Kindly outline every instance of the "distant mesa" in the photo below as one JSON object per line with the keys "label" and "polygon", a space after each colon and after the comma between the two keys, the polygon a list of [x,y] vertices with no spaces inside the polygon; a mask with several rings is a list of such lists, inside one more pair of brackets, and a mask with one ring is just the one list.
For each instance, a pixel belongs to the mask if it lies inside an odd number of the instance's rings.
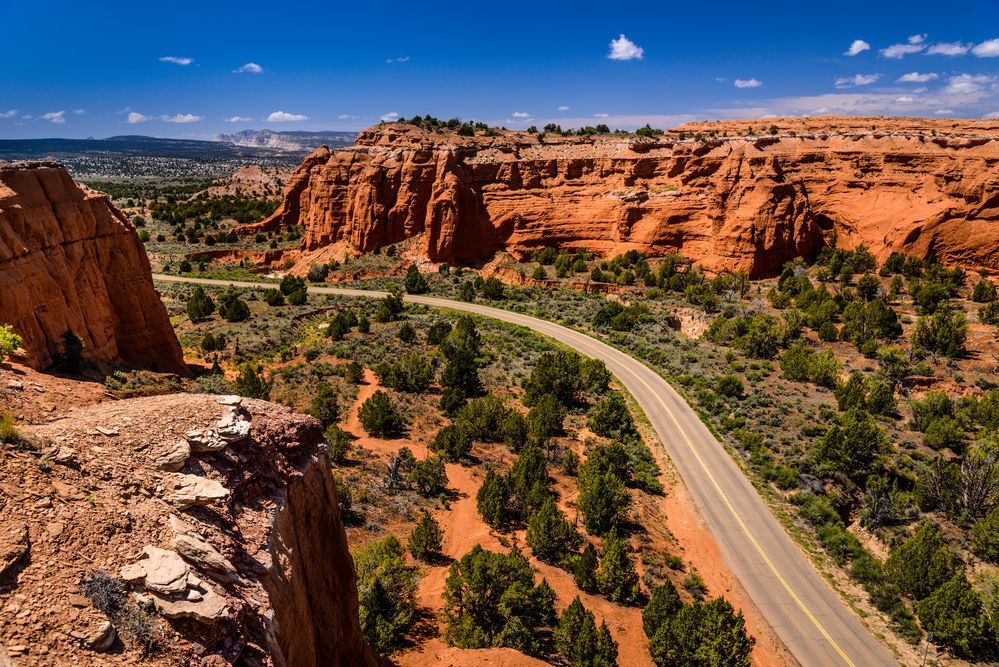
{"label": "distant mesa", "polygon": [[237,146],[276,149],[288,151],[312,151],[322,145],[327,145],[333,147],[351,146],[357,136],[357,132],[323,131],[319,132],[299,131],[274,131],[265,129],[263,130],[245,130],[229,134],[220,134],[215,137],[217,141],[230,143]]}
{"label": "distant mesa", "polygon": [[842,248],[864,243],[882,260],[897,250],[971,268],[999,269],[999,121],[827,116],[808,118],[705,122],[680,127],[655,137],[628,135],[568,136],[494,130],[461,133],[426,129],[405,123],[384,123],[362,131],[351,148],[314,150],[288,180],[283,204],[270,219],[240,229],[244,234],[289,225],[304,226],[302,265],[326,247],[339,242],[362,252],[414,237],[416,250],[435,262],[479,263],[502,249],[522,258],[542,246],[581,247],[604,255],[634,249],[656,254],[679,252],[713,271],[745,269],[753,278],[771,275],[794,256],[812,256],[834,239]]}

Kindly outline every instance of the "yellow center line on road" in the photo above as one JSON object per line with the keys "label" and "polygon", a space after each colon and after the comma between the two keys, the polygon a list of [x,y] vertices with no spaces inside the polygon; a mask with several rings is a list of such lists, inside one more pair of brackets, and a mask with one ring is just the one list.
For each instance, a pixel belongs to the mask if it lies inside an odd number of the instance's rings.
{"label": "yellow center line on road", "polygon": [[[669,416],[683,437],[685,442],[727,508],[735,519],[746,536],[777,579],[799,607],[849,667],[856,667],[856,665],[829,634],[780,573],[735,509],[732,503],[699,453],[687,433],[682,427],[672,411],[658,393],[637,373],[627,365],[621,364],[632,376],[647,389]],[[582,347],[586,348],[593,352],[600,353],[599,348],[595,348],[587,343],[583,343]]]}

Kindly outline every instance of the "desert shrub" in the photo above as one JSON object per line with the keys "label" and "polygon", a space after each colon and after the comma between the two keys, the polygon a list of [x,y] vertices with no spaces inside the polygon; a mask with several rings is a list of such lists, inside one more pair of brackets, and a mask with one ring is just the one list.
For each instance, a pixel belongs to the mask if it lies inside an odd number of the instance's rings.
{"label": "desert shrub", "polygon": [[911,338],[914,349],[919,349],[935,354],[939,354],[949,357],[957,357],[964,353],[968,324],[963,312],[948,308],[941,308],[931,315],[919,317]]}
{"label": "desert shrub", "polygon": [[233,383],[233,391],[238,395],[250,398],[255,398],[263,400],[267,400],[270,394],[272,382],[265,378],[262,367],[251,363],[247,363],[240,366],[237,375],[237,377]]}
{"label": "desert shrub", "polygon": [[510,492],[507,477],[491,469],[487,473],[477,493],[476,500],[478,513],[488,525],[499,530],[503,530],[507,528],[512,519],[509,508],[510,502]]}
{"label": "desert shrub", "polygon": [[55,357],[54,361],[56,367],[70,374],[77,374],[81,372],[85,364],[85,359],[83,355],[84,347],[84,340],[72,330],[69,329],[64,332],[60,338],[59,350]]}
{"label": "desert shrub", "polygon": [[922,600],[952,577],[958,571],[959,563],[957,556],[945,542],[937,527],[933,523],[926,522],[919,527],[914,535],[903,543],[893,548],[885,564],[885,573],[887,578],[898,587],[900,591],[918,600]]}
{"label": "desert shrub", "polygon": [[615,530],[611,530],[604,539],[603,548],[596,576],[598,590],[609,599],[616,602],[627,604],[632,604],[637,600],[640,594],[639,580],[634,563],[628,554],[628,547],[625,541],[620,538]]}
{"label": "desert shrub", "polygon": [[992,325],[999,324],[999,301],[992,301],[982,306],[978,311],[978,320],[982,323]]}
{"label": "desert shrub", "polygon": [[287,274],[280,280],[279,288],[282,293],[287,296],[298,291],[308,289],[304,279],[300,277]]}
{"label": "desert shrub", "polygon": [[815,352],[804,342],[798,342],[782,354],[780,362],[783,375],[786,379],[794,381],[808,381],[820,386],[831,387],[835,386],[841,366],[831,351]]}
{"label": "desert shrub", "polygon": [[622,394],[618,392],[611,392],[591,409],[587,422],[588,427],[596,434],[605,437],[621,437],[626,434],[635,433],[634,423]]}
{"label": "desert shrub", "polygon": [[408,268],[404,281],[404,286],[408,294],[421,294],[426,293],[429,289],[427,281],[415,264],[411,264]]}
{"label": "desert shrub", "polygon": [[154,629],[155,615],[139,608],[129,600],[128,585],[125,581],[102,570],[92,570],[85,573],[79,581],[79,588],[91,601],[95,608],[104,613],[113,623],[119,633],[137,646],[142,657],[157,650],[161,634]]}
{"label": "desert shrub", "polygon": [[582,540],[575,528],[565,515],[557,506],[553,497],[548,496],[539,508],[532,512],[528,520],[528,525],[526,535],[526,541],[536,557],[544,562],[557,564],[570,552],[574,551],[581,545]]}
{"label": "desert shrub", "polygon": [[354,554],[354,563],[357,574],[357,585],[360,613],[360,625],[366,640],[379,653],[388,654],[396,649],[415,617],[416,607],[415,591],[419,576],[415,569],[405,564],[403,547],[395,536],[390,535],[380,541],[372,543]]}
{"label": "desert shrub", "polygon": [[22,438],[18,429],[13,415],[7,411],[0,414],[0,443],[16,445],[22,443]]}
{"label": "desert shrub", "polygon": [[529,411],[526,420],[527,432],[539,441],[543,442],[563,432],[563,421],[566,415],[566,408],[553,396],[547,395],[540,398]]}
{"label": "desert shrub", "polygon": [[932,449],[937,450],[948,448],[954,451],[960,451],[964,441],[964,432],[957,420],[949,416],[941,416],[932,420],[924,433],[924,444]]}
{"label": "desert shrub", "polygon": [[324,431],[324,436],[328,444],[327,454],[332,462],[336,464],[340,464],[344,461],[352,443],[351,437],[347,432],[337,425],[333,424]]}
{"label": "desert shrub", "polygon": [[534,585],[534,575],[526,558],[516,548],[505,554],[488,551],[477,545],[473,549],[451,565],[444,589],[445,640],[452,645],[465,648],[510,647],[530,655],[538,655],[541,650],[541,631],[553,625],[556,617],[554,606],[555,594],[545,581],[538,585]]}
{"label": "desert shrub", "polygon": [[606,533],[615,528],[622,522],[631,500],[619,467],[624,463],[617,463],[605,455],[609,448],[605,445],[594,449],[580,467],[577,483],[579,494],[577,504],[583,516],[587,530],[598,535]]}
{"label": "desert shrub", "polygon": [[989,562],[999,565],[999,505],[990,511],[974,525],[971,535],[972,541],[972,549],[976,555]]}
{"label": "desert shrub", "polygon": [[403,301],[401,295],[396,292],[389,292],[379,303],[374,317],[377,322],[384,323],[395,321],[399,319],[404,307]]}
{"label": "desert shrub", "polygon": [[532,406],[546,395],[552,396],[566,407],[574,405],[581,387],[580,368],[580,358],[577,353],[565,351],[545,352],[538,359],[529,377],[525,382],[523,401],[526,406]]}
{"label": "desert shrub", "polygon": [[662,584],[654,588],[642,614],[643,630],[650,639],[662,625],[672,620],[683,605],[682,601],[676,589],[669,580],[665,580]]}
{"label": "desert shrub", "polygon": [[420,494],[426,497],[433,497],[439,495],[446,490],[448,479],[445,463],[443,457],[430,455],[425,459],[414,463],[413,468],[409,475],[409,480]]}
{"label": "desert shrub", "polygon": [[890,444],[884,431],[865,410],[851,409],[839,417],[836,424],[829,428],[816,444],[814,456],[820,470],[828,474],[842,473],[860,483],[879,469],[884,457],[890,452]]}
{"label": "desert shrub", "polygon": [[944,392],[937,390],[927,392],[921,399],[912,399],[909,403],[911,415],[908,428],[921,432],[925,432],[933,421],[943,417],[953,417],[955,413],[953,400]]}
{"label": "desert shrub", "polygon": [[618,645],[612,638],[604,621],[598,630],[592,612],[586,610],[577,595],[564,612],[552,634],[556,650],[569,667],[612,667],[617,664]]}
{"label": "desert shrub", "polygon": [[425,356],[415,353],[408,353],[394,361],[384,360],[376,364],[373,369],[381,384],[397,391],[409,393],[422,393],[428,388],[434,377],[434,367],[432,361]]}
{"label": "desert shrub", "polygon": [[725,374],[716,379],[715,392],[720,396],[737,398],[744,394],[744,385],[741,379],[737,376],[733,374]]}
{"label": "desert shrub", "polygon": [[472,447],[472,438],[467,428],[462,423],[453,423],[440,429],[430,442],[429,448],[449,461],[458,461],[468,456]]}
{"label": "desert shrub", "polygon": [[933,633],[934,640],[950,648],[958,656],[970,659],[991,644],[994,648],[995,639],[991,632],[988,616],[984,612],[981,596],[974,588],[963,573],[957,573],[926,598],[917,603],[916,612],[926,630]]}
{"label": "desert shrub", "polygon": [[975,284],[972,294],[972,301],[980,303],[990,303],[997,300],[997,290],[994,283],[984,278],[982,278],[979,282]]}
{"label": "desert shrub", "polygon": [[389,438],[401,435],[404,425],[403,418],[386,392],[379,390],[373,393],[361,406],[358,413],[362,425],[368,434],[377,437]]}
{"label": "desert shrub", "polygon": [[452,330],[452,326],[450,322],[446,320],[436,320],[429,328],[426,335],[427,343],[433,345],[439,345],[445,340]]}
{"label": "desert shrub", "polygon": [[328,383],[322,381],[317,384],[311,400],[311,406],[307,413],[319,420],[321,425],[324,430],[336,423],[340,416],[339,407],[336,390]]}
{"label": "desert shrub", "polygon": [[233,288],[227,288],[218,298],[218,311],[221,317],[229,322],[241,322],[249,319],[251,313],[248,305],[241,297],[239,291]]}
{"label": "desert shrub", "polygon": [[448,417],[454,418],[467,403],[464,392],[454,387],[448,387],[443,390],[438,406],[441,411]]}
{"label": "desert shrub", "polygon": [[717,598],[706,603],[698,602],[682,606],[673,617],[658,627],[649,642],[649,651],[654,663],[659,667],[686,665],[726,665],[734,667],[749,667],[751,652],[756,640],[746,633],[743,615],[735,610],[724,598]]}
{"label": "desert shrub", "polygon": [[0,326],[0,365],[9,356],[23,344],[23,339],[13,331],[13,325],[5,324]]}
{"label": "desert shrub", "polygon": [[426,562],[432,562],[440,556],[443,534],[439,524],[425,509],[420,519],[414,527],[408,539],[408,548],[411,554],[418,560]]}
{"label": "desert shrub", "polygon": [[212,352],[224,350],[228,342],[222,333],[216,334],[208,331],[202,338],[198,346],[205,352]]}
{"label": "desert shrub", "polygon": [[442,387],[458,389],[465,396],[473,396],[479,394],[482,389],[479,373],[480,337],[473,319],[467,316],[462,316],[457,321],[455,327],[440,346],[441,351],[446,359],[446,364],[441,376]]}
{"label": "desert shrub", "polygon": [[197,286],[187,301],[186,306],[187,313],[192,322],[201,322],[207,319],[214,313],[216,306],[213,300],[209,297],[201,286]]}
{"label": "desert shrub", "polygon": [[275,307],[281,306],[285,304],[285,296],[278,288],[272,288],[264,291],[263,294],[263,300],[268,306]]}

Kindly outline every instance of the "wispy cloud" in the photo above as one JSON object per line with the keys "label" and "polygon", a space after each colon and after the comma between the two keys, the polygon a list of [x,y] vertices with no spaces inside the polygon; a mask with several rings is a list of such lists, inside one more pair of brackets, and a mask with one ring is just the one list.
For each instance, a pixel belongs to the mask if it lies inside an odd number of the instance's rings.
{"label": "wispy cloud", "polygon": [[253,119],[249,117],[244,117],[237,115],[225,119],[225,122],[230,123],[243,123],[252,121]]}
{"label": "wispy cloud", "polygon": [[561,105],[557,107],[557,110],[561,112],[565,112],[570,110],[570,107],[566,105]]}
{"label": "wispy cloud", "polygon": [[159,61],[171,63],[183,66],[189,65],[193,63],[195,59],[188,57],[164,56],[159,58]]}
{"label": "wispy cloud", "polygon": [[531,118],[531,114],[527,112],[515,111],[511,114],[513,118],[520,119],[526,119]]}
{"label": "wispy cloud", "polygon": [[16,116],[18,112],[16,109],[11,109],[5,112],[0,112],[0,118],[11,118]]}
{"label": "wispy cloud", "polygon": [[86,113],[86,109],[80,108],[76,109],[72,112],[76,115],[83,115]]}
{"label": "wispy cloud", "polygon": [[263,72],[264,70],[262,66],[253,62],[249,62],[234,70],[234,73],[246,73],[259,74]]}
{"label": "wispy cloud", "polygon": [[870,44],[866,41],[861,39],[857,39],[852,42],[850,46],[844,54],[847,56],[855,56],[871,48]]}
{"label": "wispy cloud", "polygon": [[202,116],[191,114],[177,114],[173,115],[160,115],[160,121],[181,124],[186,124],[199,122],[204,119]]}
{"label": "wispy cloud", "polygon": [[408,56],[401,56],[393,58],[387,58],[386,61],[387,64],[401,63],[405,63],[410,61],[411,57],[407,55]]}
{"label": "wispy cloud", "polygon": [[619,38],[615,39],[610,42],[610,50],[607,56],[608,59],[620,61],[635,60],[643,59],[644,55],[644,49],[627,38],[624,34],[620,34]]}
{"label": "wispy cloud", "polygon": [[965,55],[972,46],[958,41],[956,42],[943,42],[934,44],[928,47],[926,54],[931,55],[958,56]]}
{"label": "wispy cloud", "polygon": [[999,57],[999,38],[995,38],[983,42],[970,49],[974,55],[978,57]]}
{"label": "wispy cloud", "polygon": [[338,120],[347,120],[360,118],[360,116],[356,115],[348,114],[344,113],[337,116]]}
{"label": "wispy cloud", "polygon": [[606,113],[595,113],[593,117],[598,118],[605,119],[610,117],[610,114]]}
{"label": "wispy cloud", "polygon": [[267,122],[290,122],[303,121],[309,119],[306,115],[290,113],[279,110],[269,114],[267,118]]}
{"label": "wispy cloud", "polygon": [[940,77],[935,73],[921,73],[917,71],[904,74],[896,80],[897,82],[904,83],[923,83],[936,80]]}
{"label": "wispy cloud", "polygon": [[750,88],[757,88],[763,85],[763,83],[755,78],[748,79],[736,79],[734,82],[734,86],[741,89]]}
{"label": "wispy cloud", "polygon": [[835,88],[847,88],[859,86],[869,85],[875,82],[880,78],[880,74],[857,74],[853,76],[838,78],[835,81]]}
{"label": "wispy cloud", "polygon": [[895,102],[901,104],[908,104],[914,102],[914,98],[907,96],[900,96],[895,99]]}
{"label": "wispy cloud", "polygon": [[926,48],[925,42],[926,34],[911,35],[905,44],[894,44],[879,51],[884,57],[894,59],[901,59],[906,56],[924,51]]}
{"label": "wispy cloud", "polygon": [[50,122],[56,124],[64,124],[66,121],[65,115],[67,111],[61,110],[60,111],[44,113],[41,117],[42,119]]}
{"label": "wispy cloud", "polygon": [[384,114],[380,117],[380,121],[385,122],[394,122],[400,119],[400,115],[398,112],[391,112]]}
{"label": "wispy cloud", "polygon": [[999,111],[994,111],[996,112],[987,113],[983,115],[983,118],[988,119],[999,119]]}
{"label": "wispy cloud", "polygon": [[142,114],[137,112],[132,111],[128,113],[127,118],[127,122],[130,124],[136,124],[146,122],[152,119],[151,117]]}

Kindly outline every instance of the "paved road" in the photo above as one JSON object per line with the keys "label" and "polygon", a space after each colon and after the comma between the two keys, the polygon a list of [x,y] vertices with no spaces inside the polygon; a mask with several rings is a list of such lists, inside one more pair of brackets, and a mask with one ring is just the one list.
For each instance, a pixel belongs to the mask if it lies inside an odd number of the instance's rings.
{"label": "paved road", "polygon": [[[405,295],[407,302],[464,311],[521,325],[559,341],[588,356],[601,359],[642,407],[691,493],[698,508],[721,547],[726,562],[788,649],[804,667],[844,665],[859,667],[897,664],[890,653],[862,624],[795,545],[732,458],[673,387],[650,368],[621,351],[591,337],[549,321],[478,304],[424,296]],[[260,288],[262,284],[156,275],[156,280]],[[309,292],[364,297],[383,297],[385,292],[311,287]]]}

